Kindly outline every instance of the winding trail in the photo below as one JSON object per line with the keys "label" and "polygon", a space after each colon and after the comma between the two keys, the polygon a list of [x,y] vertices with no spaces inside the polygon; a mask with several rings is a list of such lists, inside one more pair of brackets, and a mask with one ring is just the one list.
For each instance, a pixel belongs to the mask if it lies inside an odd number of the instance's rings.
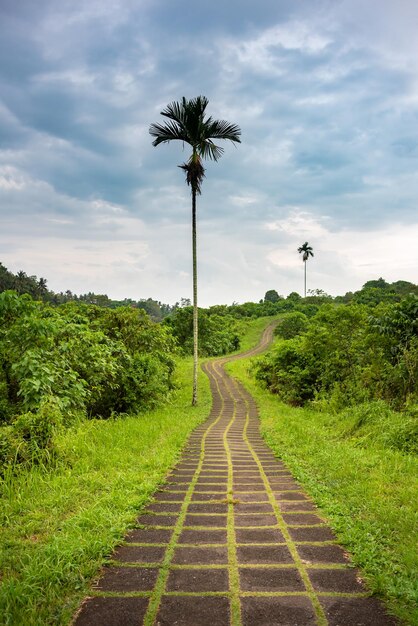
{"label": "winding trail", "polygon": [[242,385],[228,376],[223,367],[226,362],[261,352],[271,343],[274,325],[266,328],[258,347],[247,353],[206,362],[203,367],[209,378],[213,397],[212,409],[207,421],[192,433],[181,460],[170,475],[167,483],[155,496],[154,501],[137,521],[137,528],[128,534],[88,599],[83,604],[74,622],[75,626],[311,626],[393,626],[396,622],[387,615],[379,602],[368,595],[363,583],[326,523],[316,512],[316,508],[281,461],[276,458],[260,436],[256,403]]}

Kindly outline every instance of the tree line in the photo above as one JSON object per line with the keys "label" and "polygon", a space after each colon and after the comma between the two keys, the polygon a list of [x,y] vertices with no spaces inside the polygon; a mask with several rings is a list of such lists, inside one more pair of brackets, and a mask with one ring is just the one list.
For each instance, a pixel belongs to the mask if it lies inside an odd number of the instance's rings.
{"label": "tree line", "polygon": [[141,309],[148,313],[153,320],[158,321],[171,314],[177,308],[189,304],[189,300],[183,299],[173,305],[166,304],[151,298],[145,298],[137,300],[126,298],[122,300],[115,300],[110,298],[105,294],[99,294],[92,292],[77,295],[70,290],[55,292],[47,287],[47,281],[44,277],[39,278],[35,275],[29,275],[22,270],[15,274],[8,270],[0,261],[0,293],[9,290],[14,290],[18,295],[27,294],[37,300],[56,305],[64,304],[68,302],[76,302],[101,306],[115,309],[122,306],[128,306],[134,308]]}

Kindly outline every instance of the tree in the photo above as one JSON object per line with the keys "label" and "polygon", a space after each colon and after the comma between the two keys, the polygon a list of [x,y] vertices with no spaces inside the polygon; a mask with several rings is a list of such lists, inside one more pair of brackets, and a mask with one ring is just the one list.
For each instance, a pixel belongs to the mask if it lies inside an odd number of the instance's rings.
{"label": "tree", "polygon": [[201,193],[201,186],[205,173],[202,160],[206,158],[216,161],[220,158],[224,150],[214,143],[214,139],[223,139],[240,143],[240,128],[223,120],[214,120],[210,117],[205,117],[208,100],[204,95],[188,100],[184,96],[180,102],[171,102],[160,114],[169,120],[163,124],[151,124],[149,132],[155,138],[153,142],[154,146],[176,140],[189,144],[193,150],[188,162],[178,166],[185,171],[187,184],[191,187],[192,201],[192,246],[193,268],[193,341],[194,351],[193,394],[192,405],[197,404],[198,343],[197,275],[196,228],[196,196]]}
{"label": "tree", "polygon": [[301,296],[296,292],[291,292],[287,297],[286,299],[292,302],[298,303],[301,299]]}
{"label": "tree", "polygon": [[37,295],[41,298],[45,300],[48,294],[47,284],[47,280],[45,278],[41,277],[37,282]]}
{"label": "tree", "polygon": [[25,286],[27,286],[27,282],[28,278],[25,272],[21,270],[16,275],[16,290],[19,295],[25,293]]}
{"label": "tree", "polygon": [[298,248],[298,251],[301,255],[303,252],[304,272],[304,295],[306,299],[306,263],[309,257],[310,256],[314,256],[312,247],[310,246],[309,246],[308,242],[305,242],[302,246]]}
{"label": "tree", "polygon": [[362,289],[373,288],[386,289],[390,289],[390,284],[386,282],[386,280],[381,277],[379,279],[367,281],[363,286]]}
{"label": "tree", "polygon": [[277,291],[273,289],[267,291],[264,297],[264,302],[270,302],[274,303],[279,301],[280,297]]}

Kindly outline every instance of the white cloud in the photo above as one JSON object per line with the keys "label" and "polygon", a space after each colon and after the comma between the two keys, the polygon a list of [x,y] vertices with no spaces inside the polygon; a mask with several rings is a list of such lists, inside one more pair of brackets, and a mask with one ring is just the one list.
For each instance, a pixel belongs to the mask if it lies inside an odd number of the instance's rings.
{"label": "white cloud", "polygon": [[30,80],[35,84],[62,83],[66,85],[71,85],[83,87],[92,85],[97,79],[97,74],[90,72],[85,68],[71,68],[71,69],[41,73],[34,75]]}
{"label": "white cloud", "polygon": [[261,75],[270,75],[277,78],[287,73],[287,63],[283,52],[290,51],[297,51],[302,54],[309,55],[314,55],[322,52],[332,41],[330,37],[319,32],[307,22],[301,21],[293,21],[283,24],[278,24],[263,31],[251,38],[241,40],[235,39],[221,40],[220,44],[224,70],[230,74],[234,74],[238,71],[244,71],[249,69]]}
{"label": "white cloud", "polygon": [[28,184],[27,179],[18,169],[12,166],[6,166],[0,166],[0,189],[8,191],[17,190],[21,190],[25,188]]}
{"label": "white cloud", "polygon": [[236,195],[232,195],[228,198],[232,204],[239,207],[257,204],[261,202],[264,199],[262,194],[253,192],[248,192],[248,193]]}
{"label": "white cloud", "polygon": [[327,230],[323,223],[330,219],[325,216],[320,218],[308,212],[300,210],[296,207],[283,207],[289,212],[287,216],[280,219],[264,223],[264,228],[269,231],[278,231],[296,237],[320,237],[327,233]]}

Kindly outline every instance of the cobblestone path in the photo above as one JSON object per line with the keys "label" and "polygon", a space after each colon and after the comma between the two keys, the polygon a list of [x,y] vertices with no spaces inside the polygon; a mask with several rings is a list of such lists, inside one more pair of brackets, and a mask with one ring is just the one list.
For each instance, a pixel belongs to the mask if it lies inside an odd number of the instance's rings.
{"label": "cobblestone path", "polygon": [[[223,363],[239,357],[229,357],[206,363],[204,369],[209,377],[213,396],[212,411],[207,421],[193,432],[181,459],[145,513],[137,519],[137,527],[127,535],[123,545],[117,549],[90,597],[83,603],[74,626],[276,626],[392,626],[396,623],[386,614],[378,601],[369,597],[357,571],[351,565],[345,552],[336,542],[331,530],[283,463],[275,457],[260,436],[255,402],[245,389],[224,372]],[[269,326],[254,354],[264,349],[271,340],[273,329]]]}

